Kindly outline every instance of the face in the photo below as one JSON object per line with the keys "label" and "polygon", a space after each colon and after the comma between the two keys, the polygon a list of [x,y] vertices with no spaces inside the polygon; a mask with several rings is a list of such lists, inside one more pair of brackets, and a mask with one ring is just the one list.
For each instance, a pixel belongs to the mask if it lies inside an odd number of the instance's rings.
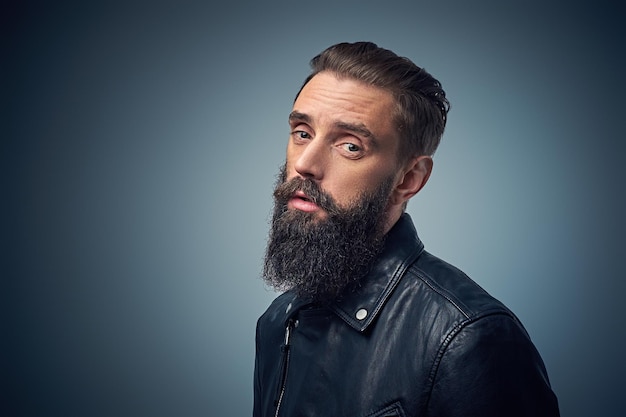
{"label": "face", "polygon": [[287,160],[274,192],[275,205],[265,259],[263,276],[267,283],[279,290],[293,290],[299,295],[321,303],[334,300],[364,279],[384,245],[385,235],[402,213],[404,203],[421,188],[428,176],[431,165],[429,157],[416,157],[403,167],[399,162],[399,136],[392,122],[395,107],[391,93],[350,79],[338,79],[330,73],[323,72],[312,78],[300,92],[289,118],[291,131],[287,152]]}
{"label": "face", "polygon": [[[398,159],[399,135],[393,124],[394,100],[390,92],[350,79],[338,79],[334,74],[322,72],[313,77],[304,87],[295,102],[289,118],[290,137],[287,149],[286,174],[288,180],[296,177],[314,180],[323,191],[331,196],[339,207],[348,208],[355,205],[361,195],[374,193],[383,181],[396,176],[400,170]],[[327,216],[326,211],[310,199],[303,190],[297,190],[288,202],[288,208],[309,213],[320,220]]]}

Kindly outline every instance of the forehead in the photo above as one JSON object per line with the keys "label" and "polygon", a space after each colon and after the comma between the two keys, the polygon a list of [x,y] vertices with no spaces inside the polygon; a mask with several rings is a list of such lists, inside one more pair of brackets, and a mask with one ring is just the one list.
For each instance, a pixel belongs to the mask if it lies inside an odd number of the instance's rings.
{"label": "forehead", "polygon": [[311,118],[313,122],[320,124],[342,122],[364,125],[378,137],[396,136],[396,130],[394,121],[395,107],[395,102],[391,93],[386,90],[349,78],[338,78],[335,74],[328,72],[323,72],[314,76],[302,89],[293,106],[294,111],[305,114]]}

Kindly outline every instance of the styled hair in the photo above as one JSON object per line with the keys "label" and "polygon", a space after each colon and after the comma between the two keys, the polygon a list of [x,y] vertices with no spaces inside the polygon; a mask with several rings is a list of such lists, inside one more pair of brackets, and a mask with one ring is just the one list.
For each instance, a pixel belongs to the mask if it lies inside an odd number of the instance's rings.
{"label": "styled hair", "polygon": [[414,156],[433,155],[439,144],[444,131],[450,106],[440,83],[424,69],[419,67],[407,58],[401,57],[389,50],[382,48],[371,42],[358,42],[354,43],[339,43],[326,49],[310,61],[312,72],[305,80],[300,90],[317,74],[323,72],[331,72],[340,78],[344,77],[356,80],[389,91],[394,98],[397,106],[394,117],[402,142],[400,148],[400,158],[403,162]]}

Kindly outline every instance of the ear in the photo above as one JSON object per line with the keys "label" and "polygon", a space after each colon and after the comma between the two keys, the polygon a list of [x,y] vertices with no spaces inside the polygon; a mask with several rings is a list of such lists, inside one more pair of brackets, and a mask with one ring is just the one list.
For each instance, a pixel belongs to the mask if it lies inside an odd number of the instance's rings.
{"label": "ear", "polygon": [[391,203],[400,205],[405,203],[422,189],[427,182],[432,171],[433,161],[430,156],[423,155],[411,159],[403,170],[397,184],[392,193],[391,199]]}

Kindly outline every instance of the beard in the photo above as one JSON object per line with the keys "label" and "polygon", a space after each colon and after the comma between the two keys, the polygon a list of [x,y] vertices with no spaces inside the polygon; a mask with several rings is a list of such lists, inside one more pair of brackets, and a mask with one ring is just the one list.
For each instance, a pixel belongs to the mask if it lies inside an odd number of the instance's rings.
{"label": "beard", "polygon": [[[336,300],[344,291],[356,289],[360,281],[367,274],[383,247],[386,209],[393,185],[393,177],[386,178],[376,190],[359,196],[348,208],[340,208],[330,195],[322,191],[314,180],[296,177],[286,182],[286,169],[282,167],[274,192],[275,204],[264,264],[263,277],[266,283],[280,291],[292,290],[298,295],[320,303]],[[326,216],[319,218],[313,213],[287,208],[288,201],[298,189],[302,191],[325,212]]]}

